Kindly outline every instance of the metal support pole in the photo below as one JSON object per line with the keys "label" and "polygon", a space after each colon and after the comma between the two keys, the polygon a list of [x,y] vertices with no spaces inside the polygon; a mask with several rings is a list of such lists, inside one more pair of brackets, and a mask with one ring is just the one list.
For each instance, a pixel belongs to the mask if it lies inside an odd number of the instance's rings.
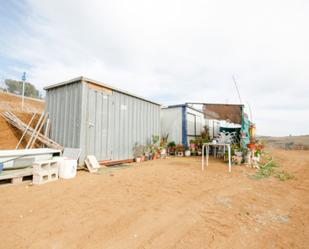
{"label": "metal support pole", "polygon": [[22,111],[24,111],[24,97],[25,85],[25,81],[23,81],[22,92]]}
{"label": "metal support pole", "polygon": [[202,147],[202,171],[204,171],[204,152],[205,144],[203,144]]}
{"label": "metal support pole", "polygon": [[209,154],[209,146],[207,143],[206,148],[206,166],[208,166]]}
{"label": "metal support pole", "polygon": [[22,88],[22,111],[24,111],[24,98],[25,86],[26,76],[26,72],[24,72],[22,76],[22,83],[23,81],[22,85],[23,83]]}
{"label": "metal support pole", "polygon": [[229,144],[228,147],[228,153],[229,167],[229,173],[231,173],[231,148]]}

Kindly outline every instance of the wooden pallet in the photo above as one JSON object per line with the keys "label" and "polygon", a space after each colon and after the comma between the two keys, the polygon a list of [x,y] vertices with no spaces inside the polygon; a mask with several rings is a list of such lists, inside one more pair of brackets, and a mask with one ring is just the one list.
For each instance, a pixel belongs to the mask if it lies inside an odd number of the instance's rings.
{"label": "wooden pallet", "polygon": [[32,180],[33,172],[32,168],[24,168],[26,169],[10,170],[6,170],[1,172],[0,175],[0,185],[4,185],[11,184],[13,185],[18,184],[25,182],[31,181]]}

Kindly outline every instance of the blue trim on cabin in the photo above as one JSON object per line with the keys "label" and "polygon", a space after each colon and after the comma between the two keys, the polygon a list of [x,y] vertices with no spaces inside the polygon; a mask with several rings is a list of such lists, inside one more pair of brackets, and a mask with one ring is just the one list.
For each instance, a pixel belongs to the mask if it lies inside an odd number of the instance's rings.
{"label": "blue trim on cabin", "polygon": [[182,107],[182,143],[186,150],[188,148],[187,139],[187,122],[186,107],[184,104]]}
{"label": "blue trim on cabin", "polygon": [[[171,108],[184,107],[187,105],[183,104],[178,104],[176,105],[169,105],[165,108]],[[164,107],[163,106],[163,108],[164,108]]]}

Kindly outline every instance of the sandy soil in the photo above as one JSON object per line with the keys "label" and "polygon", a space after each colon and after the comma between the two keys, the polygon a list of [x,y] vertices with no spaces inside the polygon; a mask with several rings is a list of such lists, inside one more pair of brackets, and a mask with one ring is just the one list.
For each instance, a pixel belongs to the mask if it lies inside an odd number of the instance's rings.
{"label": "sandy soil", "polygon": [[0,186],[0,248],[161,248],[286,248],[309,248],[309,153],[302,151],[289,151],[287,157],[284,151],[275,151],[275,156],[282,168],[295,175],[297,179],[282,182],[274,178],[259,180],[252,180],[247,177],[255,171],[243,166],[234,166],[232,174],[228,174],[227,167],[219,161],[212,160],[205,173],[200,171],[200,158],[174,158],[143,163],[120,170],[112,170],[99,174],[90,174],[86,172],[79,172],[77,177],[71,180],[61,180],[40,186],[29,186],[25,184],[17,186]]}
{"label": "sandy soil", "polygon": [[[44,109],[44,101],[40,100],[37,100],[29,98],[25,98],[24,106],[24,110],[22,113],[21,106],[21,97],[17,95],[1,92],[0,93],[0,113],[6,111],[10,111],[20,118],[23,122],[28,123],[33,115],[33,112],[42,113]],[[19,130],[15,129],[5,121],[5,119],[0,115],[0,149],[15,149],[16,146],[22,134]],[[37,115],[37,119],[32,122],[34,127],[38,119],[39,115]],[[20,148],[24,148],[27,143],[25,142],[21,144]]]}

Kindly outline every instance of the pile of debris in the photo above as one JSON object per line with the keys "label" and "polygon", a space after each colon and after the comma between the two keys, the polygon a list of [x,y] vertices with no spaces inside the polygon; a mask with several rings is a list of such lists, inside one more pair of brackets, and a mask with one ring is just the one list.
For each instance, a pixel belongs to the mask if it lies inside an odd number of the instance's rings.
{"label": "pile of debris", "polygon": [[[34,147],[37,141],[37,140],[47,147],[50,148],[54,149],[63,150],[63,147],[54,141],[50,139],[47,135],[49,132],[50,126],[49,117],[48,119],[49,114],[43,112],[34,128],[30,127],[37,114],[35,112],[33,115],[31,119],[27,125],[23,122],[15,115],[11,112],[8,111],[1,114],[4,119],[10,124],[22,132],[22,135],[16,147],[16,149],[18,149],[22,141],[25,137],[27,135],[30,137],[27,144],[26,149],[30,149]],[[41,133],[44,126],[45,124],[45,130],[44,134]]]}
{"label": "pile of debris", "polygon": [[[15,150],[1,150],[0,157],[0,183],[10,183],[14,184],[33,179],[33,184],[40,184],[59,179],[58,178],[58,174],[61,163],[55,160],[56,157],[60,158],[64,149],[65,148],[48,137],[50,126],[49,113],[43,112],[38,118],[36,113],[33,114],[28,124],[19,119],[16,115],[9,111],[6,111],[0,114],[10,125],[21,132],[21,136],[16,146]],[[25,149],[19,149],[23,141],[25,145]],[[77,167],[77,160],[74,160],[74,166]],[[36,124],[34,122],[37,118],[38,120]]]}

